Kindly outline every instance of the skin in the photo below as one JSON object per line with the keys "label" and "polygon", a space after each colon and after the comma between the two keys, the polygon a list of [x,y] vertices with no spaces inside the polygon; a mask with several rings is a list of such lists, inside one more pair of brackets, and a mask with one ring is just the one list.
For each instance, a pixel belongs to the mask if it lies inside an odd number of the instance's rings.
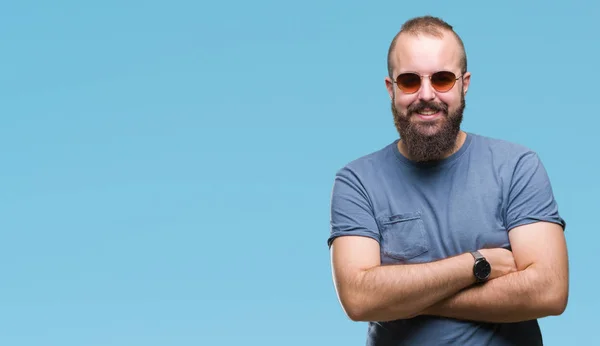
{"label": "skin", "polygon": [[516,322],[551,316],[556,316],[562,314],[566,308],[568,302],[569,286],[568,256],[566,243],[562,227],[556,224],[544,222],[537,222],[531,224],[520,226],[510,230],[509,236],[516,265],[517,271],[488,282],[484,286],[474,287],[457,294],[450,298],[439,302],[424,310],[419,314],[435,315],[457,319],[504,323]]}
{"label": "skin", "polygon": [[[472,274],[474,258],[468,253],[429,263],[381,266],[379,245],[374,239],[353,236],[339,237],[332,243],[331,256],[334,282],[339,299],[347,315],[354,321],[386,321],[409,318],[421,315],[434,315],[459,319],[487,322],[516,322],[562,314],[566,308],[568,297],[568,261],[566,243],[563,230],[559,225],[545,222],[537,222],[507,230],[513,252],[503,249],[479,249],[492,266],[492,274],[489,281],[482,285],[476,285]],[[442,39],[425,36],[402,36],[395,51],[394,76],[403,71],[415,71],[425,75],[445,68],[459,74],[460,48],[452,36],[446,35]],[[388,77],[385,81],[390,97],[398,109],[405,113],[408,106],[419,99],[447,103],[450,113],[460,104],[461,93],[466,94],[470,80],[470,73],[466,73],[463,80],[459,79],[453,89],[445,93],[438,93],[431,86],[427,77],[423,81],[423,86],[418,93],[407,95],[399,91]],[[445,118],[441,117],[435,120],[434,126],[423,126],[422,130],[429,134],[436,134]],[[457,137],[457,148],[445,156],[451,155],[464,143],[465,133],[461,131]],[[401,140],[398,147],[402,154],[409,156]],[[410,121],[423,122],[414,116]]]}
{"label": "skin", "polygon": [[[334,239],[331,252],[334,281],[340,302],[346,313],[352,321],[387,321],[410,318],[420,314],[436,314],[443,309],[449,309],[450,303],[443,304],[454,296],[460,291],[473,285],[475,281],[473,274],[473,257],[468,253],[430,263],[381,266],[379,242],[367,237],[346,236]],[[484,249],[480,252],[487,258],[493,269],[490,278],[497,278],[516,270],[513,256],[506,249]],[[433,307],[440,302],[439,307]]]}

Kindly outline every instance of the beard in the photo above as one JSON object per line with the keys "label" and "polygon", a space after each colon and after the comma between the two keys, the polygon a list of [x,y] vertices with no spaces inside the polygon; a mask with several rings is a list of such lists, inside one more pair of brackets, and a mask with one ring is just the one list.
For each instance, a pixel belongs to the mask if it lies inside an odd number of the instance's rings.
{"label": "beard", "polygon": [[[464,93],[461,92],[461,101],[458,109],[449,114],[448,107],[445,103],[421,102],[409,106],[406,113],[399,112],[395,106],[395,96],[391,106],[395,126],[411,159],[418,162],[426,162],[439,160],[445,157],[454,150],[456,146],[465,107],[465,102]],[[434,121],[428,122],[414,122],[410,119],[426,108],[436,111],[441,111],[442,115]]]}

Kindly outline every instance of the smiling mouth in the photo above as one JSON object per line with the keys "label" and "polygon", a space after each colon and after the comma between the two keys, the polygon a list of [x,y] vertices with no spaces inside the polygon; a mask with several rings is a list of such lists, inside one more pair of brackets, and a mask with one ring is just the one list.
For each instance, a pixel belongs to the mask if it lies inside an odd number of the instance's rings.
{"label": "smiling mouth", "polygon": [[438,110],[426,109],[422,110],[420,110],[414,113],[419,117],[417,118],[419,118],[423,120],[432,120],[436,119],[440,116],[442,115],[442,111]]}
{"label": "smiling mouth", "polygon": [[416,113],[423,115],[431,115],[435,114],[439,112],[439,110],[425,109],[419,111]]}

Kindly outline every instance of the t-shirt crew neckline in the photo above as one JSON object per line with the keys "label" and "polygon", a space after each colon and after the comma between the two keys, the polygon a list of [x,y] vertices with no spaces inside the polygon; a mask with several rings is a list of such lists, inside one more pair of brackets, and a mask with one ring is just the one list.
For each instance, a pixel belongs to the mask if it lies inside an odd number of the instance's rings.
{"label": "t-shirt crew neckline", "polygon": [[401,139],[396,139],[391,147],[395,155],[398,159],[402,163],[411,167],[422,169],[428,169],[439,168],[447,166],[453,163],[461,157],[468,149],[472,141],[473,134],[466,132],[466,136],[465,140],[462,146],[454,153],[448,157],[443,159],[434,161],[426,162],[418,162],[410,160],[401,153],[398,148],[398,143]]}

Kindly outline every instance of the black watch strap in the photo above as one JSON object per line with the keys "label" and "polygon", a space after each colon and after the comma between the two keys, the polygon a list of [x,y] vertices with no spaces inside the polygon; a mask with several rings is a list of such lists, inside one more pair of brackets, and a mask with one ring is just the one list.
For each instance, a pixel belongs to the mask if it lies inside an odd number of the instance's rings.
{"label": "black watch strap", "polygon": [[476,261],[477,260],[485,259],[482,254],[478,251],[474,251],[470,253],[472,254]]}

